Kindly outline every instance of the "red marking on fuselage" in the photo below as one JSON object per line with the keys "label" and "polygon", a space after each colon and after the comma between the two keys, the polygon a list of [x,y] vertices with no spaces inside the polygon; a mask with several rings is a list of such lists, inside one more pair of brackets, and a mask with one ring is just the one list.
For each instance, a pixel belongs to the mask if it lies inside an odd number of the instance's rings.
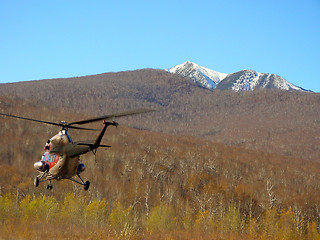
{"label": "red marking on fuselage", "polygon": [[59,155],[53,154],[52,154],[48,151],[46,151],[43,156],[43,160],[45,163],[49,165],[49,169],[50,169],[56,165],[59,160]]}

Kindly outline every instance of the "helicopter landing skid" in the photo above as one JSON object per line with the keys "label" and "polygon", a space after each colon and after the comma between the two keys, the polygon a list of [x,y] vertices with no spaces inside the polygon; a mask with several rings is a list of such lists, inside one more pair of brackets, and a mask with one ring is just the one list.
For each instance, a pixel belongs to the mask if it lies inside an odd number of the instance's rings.
{"label": "helicopter landing skid", "polygon": [[[48,172],[50,171],[40,172],[39,170],[40,174],[34,178],[34,186],[37,187],[38,187],[40,182],[50,181],[49,182],[48,186],[47,184],[47,189],[50,190],[52,190],[53,186],[51,183],[52,178],[53,179],[50,173]],[[46,177],[46,179],[42,180],[40,180],[44,177]]]}
{"label": "helicopter landing skid", "polygon": [[84,190],[88,190],[90,185],[90,181],[88,181],[84,182],[80,175],[80,174],[77,173],[77,175],[81,181],[81,182],[72,178],[68,179],[70,180],[84,186]]}
{"label": "helicopter landing skid", "polygon": [[[49,181],[49,185],[48,183],[47,188],[48,190],[52,190],[53,186],[51,183],[51,180],[54,179],[51,174],[47,171],[43,172],[40,173],[42,174],[40,174],[34,178],[34,186],[37,187],[38,187],[40,182],[42,182]],[[88,181],[84,182],[80,175],[80,174],[77,173],[77,175],[81,181],[81,182],[72,178],[69,178],[69,180],[70,180],[84,186],[84,190],[88,190],[90,185],[90,181]],[[47,179],[41,180],[44,177]]]}

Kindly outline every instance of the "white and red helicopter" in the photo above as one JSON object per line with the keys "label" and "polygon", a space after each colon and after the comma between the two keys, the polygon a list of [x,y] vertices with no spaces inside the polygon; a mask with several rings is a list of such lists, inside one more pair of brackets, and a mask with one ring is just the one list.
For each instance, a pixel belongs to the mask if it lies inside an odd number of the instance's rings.
{"label": "white and red helicopter", "polygon": [[[51,181],[54,180],[68,179],[84,186],[84,190],[88,190],[90,185],[90,181],[84,182],[80,175],[86,168],[84,164],[80,162],[80,155],[84,154],[91,151],[95,154],[99,147],[110,147],[112,146],[100,144],[108,126],[116,126],[119,124],[114,121],[108,121],[106,120],[127,116],[150,112],[154,110],[144,109],[137,109],[120,113],[107,115],[99,117],[68,123],[64,121],[57,123],[18,116],[2,113],[0,115],[15,118],[62,127],[58,134],[57,134],[48,140],[44,148],[44,153],[40,161],[34,162],[34,167],[39,173],[34,179],[34,183],[35,187],[38,187],[40,182],[48,181],[47,189],[52,189],[52,185]],[[77,126],[97,121],[103,121],[104,126],[95,141],[89,142],[73,142],[68,132],[68,129],[95,130],[95,129],[86,128]],[[73,176],[78,176],[79,180],[74,179]]]}

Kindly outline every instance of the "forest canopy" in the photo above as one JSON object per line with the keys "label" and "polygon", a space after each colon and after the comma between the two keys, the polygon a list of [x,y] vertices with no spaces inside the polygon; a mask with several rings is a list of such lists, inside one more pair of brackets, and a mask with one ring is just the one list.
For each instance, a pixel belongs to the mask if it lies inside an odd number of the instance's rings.
{"label": "forest canopy", "polygon": [[[145,239],[319,239],[320,215],[319,116],[320,94],[276,91],[258,91],[237,93],[229,91],[211,91],[200,88],[182,78],[160,71],[147,69],[133,72],[112,73],[71,79],[59,79],[0,85],[0,100],[0,112],[27,117],[58,122],[65,120],[70,122],[139,107],[157,109],[156,113],[119,120],[120,127],[108,129],[102,144],[113,146],[108,150],[99,149],[96,155],[89,153],[81,157],[81,161],[88,166],[82,177],[91,181],[91,188],[86,193],[79,185],[66,180],[55,182],[52,191],[47,190],[45,182],[36,189],[33,185],[33,163],[40,160],[45,142],[60,130],[55,127],[0,116],[0,238],[41,238]],[[69,130],[73,141],[95,139],[98,133]],[[94,123],[92,128],[102,128],[102,123]]]}

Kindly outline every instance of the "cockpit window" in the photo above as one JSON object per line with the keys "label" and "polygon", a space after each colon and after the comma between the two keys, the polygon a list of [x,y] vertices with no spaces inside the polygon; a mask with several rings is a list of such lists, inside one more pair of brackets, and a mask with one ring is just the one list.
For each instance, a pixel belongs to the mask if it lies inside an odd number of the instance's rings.
{"label": "cockpit window", "polygon": [[54,162],[56,157],[56,155],[48,153],[45,153],[43,156],[42,161],[49,162]]}
{"label": "cockpit window", "polygon": [[49,162],[54,162],[55,158],[55,155],[50,155]]}
{"label": "cockpit window", "polygon": [[49,158],[50,154],[49,153],[45,153],[43,157],[43,161],[47,162]]}

